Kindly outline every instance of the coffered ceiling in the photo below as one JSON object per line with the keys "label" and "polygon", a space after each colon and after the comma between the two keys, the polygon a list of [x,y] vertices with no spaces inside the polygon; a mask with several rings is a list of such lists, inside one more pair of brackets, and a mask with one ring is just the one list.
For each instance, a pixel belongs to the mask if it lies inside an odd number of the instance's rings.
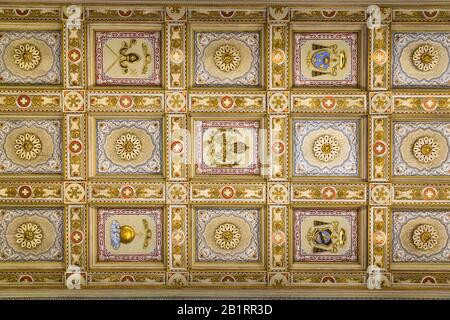
{"label": "coffered ceiling", "polygon": [[216,295],[243,287],[274,295],[281,286],[287,294],[306,294],[312,289],[322,289],[327,295],[361,293],[413,292],[417,296],[448,290],[450,282],[450,7],[434,2],[425,9],[414,3],[374,6],[362,1],[344,6],[322,2],[317,6],[271,2],[239,5],[220,1],[213,8],[202,2],[116,2],[112,5],[75,1],[76,6],[53,2],[11,3],[0,6],[0,295],[7,295],[11,287],[33,296],[35,287],[44,288],[49,295],[74,289],[94,289],[101,296],[104,288],[151,288],[161,295],[176,289],[191,293],[213,289]]}

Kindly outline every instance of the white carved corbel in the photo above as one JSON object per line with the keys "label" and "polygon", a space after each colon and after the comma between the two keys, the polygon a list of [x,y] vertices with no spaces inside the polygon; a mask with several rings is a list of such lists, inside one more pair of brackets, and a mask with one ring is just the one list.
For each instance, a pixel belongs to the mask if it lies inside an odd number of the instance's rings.
{"label": "white carved corbel", "polygon": [[381,27],[382,23],[382,13],[380,7],[376,5],[371,5],[367,7],[366,12],[366,22],[368,29],[374,30],[373,29]]}
{"label": "white carved corbel", "polygon": [[383,288],[381,287],[390,287],[390,281],[387,276],[382,272],[386,270],[384,270],[380,268],[377,266],[372,265],[368,267],[367,272],[368,275],[367,280],[367,288],[371,290],[379,290]]}
{"label": "white carved corbel", "polygon": [[79,6],[75,5],[71,5],[69,6],[64,8],[65,13],[67,17],[66,24],[67,28],[70,29],[80,29],[81,27],[81,20],[82,10]]}
{"label": "white carved corbel", "polygon": [[67,268],[66,273],[66,287],[71,290],[79,290],[84,283],[84,279],[81,270],[78,266],[71,265]]}

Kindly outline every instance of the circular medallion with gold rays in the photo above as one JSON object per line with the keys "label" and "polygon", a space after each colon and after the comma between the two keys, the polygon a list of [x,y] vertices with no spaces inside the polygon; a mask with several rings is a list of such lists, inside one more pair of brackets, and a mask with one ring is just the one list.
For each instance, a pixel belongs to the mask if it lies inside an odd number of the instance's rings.
{"label": "circular medallion with gold rays", "polygon": [[44,120],[44,123],[23,123],[18,122],[16,128],[13,128],[5,135],[3,147],[5,156],[13,165],[11,169],[20,167],[22,171],[39,171],[45,168],[55,171],[59,171],[60,167],[60,138],[59,123],[48,122]]}
{"label": "circular medallion with gold rays", "polygon": [[117,155],[122,159],[127,160],[131,160],[136,158],[141,152],[142,148],[142,144],[139,138],[135,135],[131,133],[127,133],[119,136],[116,141],[115,148]]}
{"label": "circular medallion with gold rays", "polygon": [[231,223],[224,223],[219,225],[216,229],[214,233],[215,242],[221,249],[230,250],[234,249],[239,243],[241,239],[241,232],[239,228],[235,224]]}
{"label": "circular medallion with gold rays", "polygon": [[26,133],[21,134],[17,137],[15,141],[14,148],[16,153],[21,159],[32,160],[36,158],[41,152],[42,148],[42,144],[40,138],[36,135],[27,131]]}
{"label": "circular medallion with gold rays", "polygon": [[413,243],[418,249],[425,250],[430,250],[438,244],[439,235],[437,230],[431,225],[427,224],[420,224],[413,230],[412,239]]}
{"label": "circular medallion with gold rays", "polygon": [[422,162],[427,163],[434,160],[437,156],[440,149],[438,143],[431,137],[427,136],[423,136],[416,140],[416,141],[413,146],[413,152],[414,156],[418,161]]}
{"label": "circular medallion with gold rays", "polygon": [[[448,140],[444,133],[428,128],[426,129],[420,129],[414,130],[406,134],[404,138],[401,140],[399,145],[394,147],[399,147],[400,155],[407,165],[420,170],[438,168],[445,162],[448,156],[449,148]],[[396,131],[400,130],[401,126],[395,128]],[[397,165],[394,169],[399,170]]]}
{"label": "circular medallion with gold rays", "polygon": [[30,43],[22,43],[15,47],[14,52],[13,59],[14,57],[14,62],[20,69],[28,71],[36,68],[39,64],[41,60],[41,54],[37,47]]}
{"label": "circular medallion with gold rays", "polygon": [[43,237],[43,233],[41,228],[38,224],[31,222],[27,222],[29,223],[24,223],[20,225],[17,229],[15,237],[16,237],[16,242],[24,249],[34,249],[38,247],[42,243]]}
{"label": "circular medallion with gold rays", "polygon": [[423,256],[429,257],[439,253],[447,246],[449,235],[447,231],[447,226],[440,219],[426,216],[428,217],[420,217],[410,220],[403,224],[399,232],[399,236],[401,247],[411,254],[418,257]]}
{"label": "circular medallion with gold rays", "polygon": [[423,44],[416,48],[413,52],[412,60],[415,67],[421,71],[427,72],[435,68],[439,61],[439,53],[437,49],[433,46],[428,44]]}
{"label": "circular medallion with gold rays", "polygon": [[321,161],[328,162],[334,160],[337,156],[340,150],[340,147],[337,139],[330,135],[322,135],[317,138],[313,143],[313,148],[314,156]]}
{"label": "circular medallion with gold rays", "polygon": [[235,70],[240,64],[241,56],[239,50],[234,46],[229,44],[225,44],[220,46],[214,53],[214,60],[216,65],[221,71],[225,72],[229,72]]}

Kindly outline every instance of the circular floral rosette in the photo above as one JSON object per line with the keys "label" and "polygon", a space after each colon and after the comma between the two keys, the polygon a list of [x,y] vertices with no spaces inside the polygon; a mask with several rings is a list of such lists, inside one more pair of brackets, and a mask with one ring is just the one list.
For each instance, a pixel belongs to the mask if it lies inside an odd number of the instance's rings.
{"label": "circular floral rosette", "polygon": [[115,149],[120,158],[126,160],[131,160],[136,158],[141,152],[142,148],[142,144],[139,138],[135,135],[131,133],[122,134],[116,141]]}
{"label": "circular floral rosette", "polygon": [[427,163],[434,160],[438,155],[439,150],[439,146],[438,143],[431,137],[425,136],[420,138],[414,143],[413,148],[413,152],[414,156],[418,161],[422,162]]}
{"label": "circular floral rosette", "polygon": [[241,237],[241,233],[238,227],[231,223],[225,223],[220,225],[219,225],[215,231],[215,236],[214,234],[215,240],[217,245],[222,249],[228,250],[233,249],[239,244]]}
{"label": "circular floral rosette", "polygon": [[425,250],[430,250],[438,244],[439,235],[436,229],[432,225],[426,224],[421,224],[415,228],[413,232],[412,239],[414,244],[418,249]]}
{"label": "circular floral rosette", "polygon": [[29,222],[27,223],[22,223],[17,230],[16,236],[17,242],[22,248],[27,249],[33,249],[37,247],[42,243],[43,235],[41,228],[35,223]]}
{"label": "circular floral rosette", "polygon": [[431,45],[425,44],[420,46],[413,51],[412,61],[416,68],[422,71],[426,72],[433,69],[437,65],[439,61],[439,53],[437,49]]}
{"label": "circular floral rosette", "polygon": [[239,66],[241,58],[239,50],[235,47],[228,44],[226,44],[219,47],[216,51],[214,55],[214,60],[216,65],[221,71],[228,72],[235,70]]}
{"label": "circular floral rosette", "polygon": [[36,68],[39,64],[41,59],[41,55],[37,47],[32,44],[28,43],[24,43],[17,46],[14,50],[15,54],[14,55],[14,63],[24,70],[32,70]]}
{"label": "circular floral rosette", "polygon": [[42,145],[41,141],[38,136],[32,133],[27,132],[19,135],[15,141],[14,147],[18,156],[22,159],[31,160],[36,158],[40,153],[42,149]]}
{"label": "circular floral rosette", "polygon": [[314,156],[321,161],[328,162],[334,160],[337,156],[340,150],[340,147],[337,139],[330,135],[324,135],[319,137],[314,141],[313,146]]}

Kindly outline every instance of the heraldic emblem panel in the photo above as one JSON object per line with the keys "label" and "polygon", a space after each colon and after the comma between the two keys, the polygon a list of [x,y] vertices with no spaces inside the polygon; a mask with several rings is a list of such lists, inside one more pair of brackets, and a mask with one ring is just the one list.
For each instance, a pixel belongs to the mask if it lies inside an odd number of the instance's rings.
{"label": "heraldic emblem panel", "polygon": [[119,2],[112,5],[68,4],[0,5],[0,289],[13,286],[33,293],[33,287],[82,289],[91,288],[172,288],[259,289],[271,292],[278,286],[299,294],[315,287],[334,292],[360,290],[422,291],[449,289],[450,276],[450,7],[423,8],[355,5],[351,7],[261,4],[236,6],[219,1],[215,6],[171,4],[126,5]]}

